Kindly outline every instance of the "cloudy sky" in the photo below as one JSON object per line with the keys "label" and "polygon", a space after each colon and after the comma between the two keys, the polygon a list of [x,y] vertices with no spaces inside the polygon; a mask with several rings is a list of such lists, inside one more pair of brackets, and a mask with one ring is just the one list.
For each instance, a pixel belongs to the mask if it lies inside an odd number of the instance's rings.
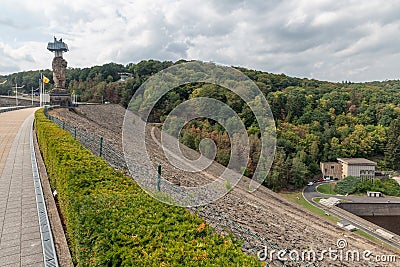
{"label": "cloudy sky", "polygon": [[70,67],[87,67],[112,62],[125,64],[146,59],[171,60],[186,59],[197,59],[229,65],[240,66],[276,73],[284,73],[291,76],[312,78],[333,81],[368,81],[400,78],[400,1],[394,0],[354,0],[350,1],[332,0],[254,0],[250,1],[222,0],[184,0],[180,1],[140,0],[1,0],[0,7],[0,75],[25,70],[51,68],[52,54],[46,50],[47,42],[52,40],[54,35],[62,37],[71,50],[64,55]]}

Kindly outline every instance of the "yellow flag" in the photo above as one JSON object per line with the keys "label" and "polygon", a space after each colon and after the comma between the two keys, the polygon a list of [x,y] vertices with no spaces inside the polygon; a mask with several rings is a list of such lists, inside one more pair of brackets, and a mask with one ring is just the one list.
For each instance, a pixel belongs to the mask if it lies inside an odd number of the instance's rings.
{"label": "yellow flag", "polygon": [[42,78],[43,82],[44,83],[46,84],[50,82],[49,78],[47,78],[47,77],[43,75],[43,80]]}

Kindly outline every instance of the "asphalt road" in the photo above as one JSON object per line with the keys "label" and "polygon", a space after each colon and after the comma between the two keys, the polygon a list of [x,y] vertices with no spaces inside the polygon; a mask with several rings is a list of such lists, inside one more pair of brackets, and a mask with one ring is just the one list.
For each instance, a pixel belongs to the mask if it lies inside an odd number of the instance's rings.
{"label": "asphalt road", "polygon": [[357,203],[389,203],[387,202],[394,203],[400,203],[400,198],[396,197],[388,197],[388,196],[377,198],[364,196],[366,197],[358,196],[352,196],[334,195],[330,195],[319,193],[316,189],[316,187],[320,185],[326,183],[330,183],[328,182],[322,182],[320,183],[315,183],[314,185],[310,186],[306,186],[303,191],[303,194],[306,199],[311,203],[313,198],[322,197],[324,198],[333,197],[340,199]]}
{"label": "asphalt road", "polygon": [[[387,203],[389,199],[390,203],[400,203],[400,198],[390,197],[381,197],[381,198],[353,196],[331,195],[324,194],[317,192],[316,188],[320,185],[324,183],[330,183],[328,182],[323,182],[317,183],[311,186],[306,186],[303,190],[303,195],[306,200],[311,204],[325,211],[329,214],[332,214],[340,219],[344,219],[348,221],[352,224],[357,228],[362,230],[384,242],[400,250],[400,237],[396,235],[393,239],[389,239],[375,233],[375,231],[371,231],[371,223],[358,216],[354,215],[350,217],[348,216],[348,212],[336,207],[335,209],[329,208],[313,201],[313,198],[317,198],[319,197],[326,198],[333,197],[357,203]],[[377,226],[373,228],[376,229],[383,227]]]}

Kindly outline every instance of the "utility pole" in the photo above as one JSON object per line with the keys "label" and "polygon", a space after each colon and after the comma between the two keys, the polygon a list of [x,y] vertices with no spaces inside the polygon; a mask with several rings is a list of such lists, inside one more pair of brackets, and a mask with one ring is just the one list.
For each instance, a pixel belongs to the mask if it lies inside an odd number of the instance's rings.
{"label": "utility pole", "polygon": [[24,88],[25,85],[23,85],[19,87],[17,86],[17,82],[15,85],[15,92],[16,102],[16,106],[18,106],[18,98],[17,93],[18,93],[17,89],[21,89]]}
{"label": "utility pole", "polygon": [[40,91],[40,88],[36,88],[34,91],[32,86],[31,98],[32,97],[32,107],[33,105],[33,101],[34,97],[33,96],[34,96],[34,92],[38,91],[39,89]]}

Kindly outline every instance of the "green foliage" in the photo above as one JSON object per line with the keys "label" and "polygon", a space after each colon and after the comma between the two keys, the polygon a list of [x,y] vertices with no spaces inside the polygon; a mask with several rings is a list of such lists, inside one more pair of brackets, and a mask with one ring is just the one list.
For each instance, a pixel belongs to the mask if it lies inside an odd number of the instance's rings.
{"label": "green foliage", "polygon": [[43,111],[39,110],[35,115],[35,124],[39,144],[47,169],[53,189],[57,189],[60,208],[64,220],[69,247],[72,253],[74,264],[78,266],[236,266],[260,266],[260,262],[254,258],[242,253],[240,245],[229,237],[225,237],[212,233],[212,229],[202,220],[184,208],[166,205],[152,198],[142,190],[132,179],[108,166],[104,160],[95,156],[83,147],[66,132],[45,118]]}
{"label": "green foliage", "polygon": [[[284,164],[279,160],[273,164],[281,164],[272,169],[264,185],[275,189],[294,188],[304,186],[304,179],[310,179],[319,172],[319,161],[334,161],[339,157],[362,157],[382,160],[379,166],[400,171],[400,123],[396,122],[400,119],[400,81],[392,81],[361,83],[344,82],[336,83],[289,77],[283,74],[275,74],[237,67],[242,72],[255,82],[267,99],[276,122],[277,132],[277,145],[282,151]],[[139,87],[152,75],[174,64],[180,64],[185,61],[181,60],[174,63],[169,61],[145,60],[135,64],[130,63],[125,66],[113,63],[81,69],[75,68],[67,69],[67,82],[70,90],[78,94],[78,100],[95,102],[106,101],[120,104],[127,107],[132,97]],[[197,97],[211,97],[226,103],[238,114],[252,139],[251,155],[247,168],[249,176],[253,174],[259,160],[260,130],[252,110],[239,96],[224,88],[214,85],[202,83],[180,85],[162,97],[151,112],[149,122],[163,122],[169,113],[178,105],[189,99]],[[227,141],[221,126],[207,120],[198,119],[182,131],[182,141],[190,147],[197,149],[201,138],[211,137],[218,146],[217,160],[224,165],[228,164],[230,151],[230,140]],[[10,81],[26,84],[26,88],[37,87],[38,71],[16,73],[1,77]],[[150,94],[145,96],[139,96],[132,106],[138,109],[152,98]],[[134,76],[125,82],[119,82],[118,72],[130,72]],[[0,94],[7,94],[12,88],[8,81],[6,85],[0,85]],[[45,76],[52,78],[50,70],[45,70]],[[164,79],[173,80],[173,75],[166,75]],[[200,66],[197,76],[202,77]],[[189,75],[193,75],[193,70],[187,70]],[[233,123],[227,120],[228,125]]]}
{"label": "green foliage", "polygon": [[335,188],[335,192],[340,194],[365,193],[368,191],[377,191],[389,196],[400,196],[400,187],[398,183],[393,179],[384,178],[380,179],[364,179],[353,177],[346,177],[346,178],[338,182]]}
{"label": "green foliage", "polygon": [[357,191],[361,193],[365,193],[368,191],[377,191],[389,196],[395,196],[399,197],[400,195],[400,187],[398,183],[394,179],[390,179],[384,178],[385,179],[381,179],[367,180],[359,183],[357,187]]}
{"label": "green foliage", "polygon": [[385,159],[387,164],[389,168],[396,170],[400,170],[400,119],[396,119],[390,123],[390,126],[388,130],[388,141],[386,146],[385,155]]}
{"label": "green foliage", "polygon": [[343,195],[355,193],[360,182],[360,178],[355,177],[351,176],[349,176],[341,180],[336,184],[335,188],[335,192],[336,192]]}

